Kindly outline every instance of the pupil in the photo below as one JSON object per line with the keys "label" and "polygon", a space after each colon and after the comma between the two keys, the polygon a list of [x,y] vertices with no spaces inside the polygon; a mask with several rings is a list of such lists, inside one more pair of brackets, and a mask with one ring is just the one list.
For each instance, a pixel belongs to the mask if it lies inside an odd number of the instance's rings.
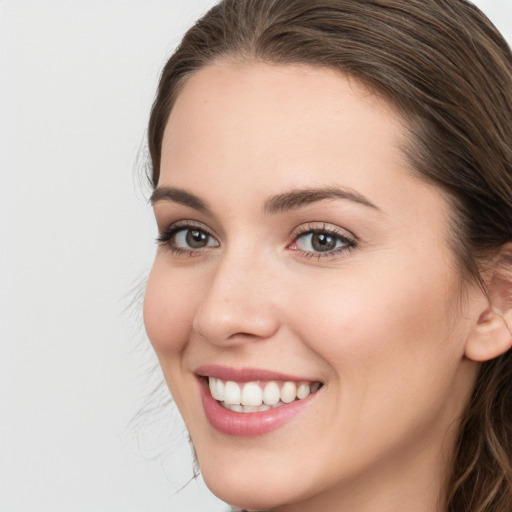
{"label": "pupil", "polygon": [[200,230],[188,230],[186,237],[186,241],[190,248],[201,248],[206,246],[208,241],[208,235]]}
{"label": "pupil", "polygon": [[316,233],[318,234],[313,234],[312,239],[312,245],[315,250],[321,252],[326,252],[335,248],[336,244],[336,239],[332,236],[320,233]]}

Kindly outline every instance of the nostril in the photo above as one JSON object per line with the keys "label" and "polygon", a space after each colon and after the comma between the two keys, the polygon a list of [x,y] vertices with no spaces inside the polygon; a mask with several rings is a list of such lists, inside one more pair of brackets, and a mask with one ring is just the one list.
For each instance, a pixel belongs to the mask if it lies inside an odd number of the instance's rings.
{"label": "nostril", "polygon": [[238,332],[229,336],[229,338],[236,338],[240,337],[241,338],[247,338],[247,341],[255,341],[260,339],[262,337],[255,334],[247,332]]}

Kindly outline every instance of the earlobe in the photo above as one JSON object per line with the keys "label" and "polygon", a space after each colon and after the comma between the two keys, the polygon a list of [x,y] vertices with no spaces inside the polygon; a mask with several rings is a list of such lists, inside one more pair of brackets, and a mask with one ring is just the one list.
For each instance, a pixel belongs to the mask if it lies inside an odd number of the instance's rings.
{"label": "earlobe", "polygon": [[508,243],[501,251],[492,270],[492,275],[488,282],[488,301],[486,310],[481,313],[466,343],[465,354],[467,358],[479,362],[488,361],[501,355],[511,348],[512,344],[512,246]]}

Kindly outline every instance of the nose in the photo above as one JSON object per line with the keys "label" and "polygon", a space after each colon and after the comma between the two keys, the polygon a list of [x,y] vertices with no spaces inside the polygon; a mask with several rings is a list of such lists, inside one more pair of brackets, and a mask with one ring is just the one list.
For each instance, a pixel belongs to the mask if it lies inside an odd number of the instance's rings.
{"label": "nose", "polygon": [[237,345],[267,339],[273,336],[279,330],[279,318],[277,304],[279,293],[277,289],[277,275],[267,260],[247,257],[247,253],[241,255],[225,256],[211,271],[209,282],[195,315],[193,328],[200,336],[209,342],[220,346]]}

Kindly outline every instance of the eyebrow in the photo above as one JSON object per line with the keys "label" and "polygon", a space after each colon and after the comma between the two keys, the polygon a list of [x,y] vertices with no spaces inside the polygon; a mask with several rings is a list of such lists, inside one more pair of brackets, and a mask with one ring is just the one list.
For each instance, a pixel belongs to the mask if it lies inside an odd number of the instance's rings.
{"label": "eyebrow", "polygon": [[[325,187],[323,188],[315,188],[295,189],[272,197],[265,201],[263,212],[270,215],[298,209],[313,203],[325,200],[334,199],[342,199],[351,201],[379,211],[382,211],[377,206],[362,195],[352,189],[335,187]],[[153,206],[156,202],[166,200],[187,206],[204,213],[212,213],[207,203],[197,196],[180,188],[162,186],[155,189],[150,198],[150,202]]]}
{"label": "eyebrow", "polygon": [[269,214],[274,214],[297,209],[319,201],[333,199],[342,199],[351,201],[379,211],[381,211],[377,206],[362,195],[352,189],[335,187],[326,187],[324,188],[316,188],[296,189],[273,197],[265,202],[264,211]]}
{"label": "eyebrow", "polygon": [[179,188],[163,186],[165,187],[157,187],[151,195],[150,200],[151,205],[153,205],[157,202],[165,200],[170,201],[190,207],[204,213],[210,213],[210,209],[205,201],[204,201],[195,195]]}

